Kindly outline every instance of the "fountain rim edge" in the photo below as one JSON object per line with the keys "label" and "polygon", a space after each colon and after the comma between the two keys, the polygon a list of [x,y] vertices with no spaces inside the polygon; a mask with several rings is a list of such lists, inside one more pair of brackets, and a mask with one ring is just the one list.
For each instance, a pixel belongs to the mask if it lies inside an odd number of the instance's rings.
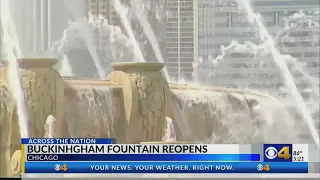
{"label": "fountain rim edge", "polygon": [[[20,68],[31,67],[43,67],[50,68],[54,66],[58,61],[58,59],[54,58],[17,58],[17,64],[18,62]],[[2,59],[1,62],[3,63],[4,67],[8,66],[8,61],[6,59]]]}
{"label": "fountain rim edge", "polygon": [[111,64],[112,68],[117,71],[117,70],[121,71],[132,70],[161,70],[165,65],[164,63],[154,62],[116,62]]}

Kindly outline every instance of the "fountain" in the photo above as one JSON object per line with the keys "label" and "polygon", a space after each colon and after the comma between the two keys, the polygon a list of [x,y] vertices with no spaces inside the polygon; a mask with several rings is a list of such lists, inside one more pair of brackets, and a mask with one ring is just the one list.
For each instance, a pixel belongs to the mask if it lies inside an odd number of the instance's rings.
{"label": "fountain", "polygon": [[[88,18],[78,18],[77,21],[71,21],[68,23],[68,27],[63,33],[62,38],[54,43],[52,49],[53,53],[61,57],[61,61],[59,64],[59,72],[64,76],[74,76],[95,78],[95,74],[98,74],[96,78],[103,79],[105,78],[105,74],[110,71],[110,63],[122,61],[135,56],[134,46],[126,36],[122,32],[119,26],[115,26],[108,24],[108,20],[101,16],[94,16],[90,13]],[[107,37],[108,41],[105,41],[103,48],[99,48],[98,52],[103,54],[106,56],[98,56],[96,47],[92,41],[97,42],[100,38],[104,39]],[[94,38],[89,37],[94,32],[98,32],[98,36]],[[87,59],[92,59],[93,63],[92,63]]]}
{"label": "fountain", "polygon": [[[158,62],[164,63],[164,59],[163,58],[155,35],[149,23],[148,22],[147,17],[143,12],[142,8],[140,6],[144,5],[143,4],[142,1],[138,0],[134,1],[131,1],[132,5],[135,6],[134,10],[138,20],[143,27],[143,29],[147,37],[150,42],[152,47],[154,50]],[[166,69],[164,69],[164,76],[169,80],[170,78],[168,73]]]}
{"label": "fountain", "polygon": [[137,41],[135,37],[131,26],[129,21],[127,17],[127,9],[121,4],[120,0],[113,0],[112,3],[117,14],[119,15],[124,27],[126,30],[130,39],[134,46],[134,51],[136,55],[136,56],[134,59],[134,61],[139,62],[145,62],[144,56],[143,56]]}
{"label": "fountain", "polygon": [[[96,80],[62,77],[51,67],[56,63],[56,59],[23,58],[18,60],[23,82],[22,87],[26,98],[29,120],[30,137],[42,137],[46,134],[44,129],[45,119],[49,116],[48,120],[56,122],[54,135],[48,136],[63,137],[115,137],[119,143],[134,143],[160,141],[168,134],[168,128],[174,127],[176,131],[174,141],[204,141],[216,136],[224,138],[232,136],[230,142],[237,142],[246,143],[255,142],[252,138],[252,132],[244,129],[241,135],[242,141],[234,137],[240,134],[229,134],[232,122],[244,121],[246,128],[252,126],[260,140],[264,134],[258,132],[262,127],[253,124],[262,122],[255,122],[256,118],[253,114],[255,107],[267,100],[266,96],[253,92],[227,88],[217,87],[212,88],[186,84],[168,83],[160,71],[165,65],[161,63],[117,63],[111,64],[115,71],[110,73],[105,80]],[[8,71],[5,65],[1,70],[1,87],[8,91],[2,91],[1,99],[6,101],[1,103],[1,112],[6,112],[5,116],[1,116],[1,121],[0,131],[2,135],[1,143],[2,147],[11,147],[0,151],[6,153],[6,159],[1,158],[1,164],[9,165],[9,154],[13,154],[18,148],[20,136],[19,132],[12,130],[19,129],[16,114],[16,107],[12,97],[11,91],[7,88],[9,79],[4,76]],[[186,138],[181,130],[177,130],[181,125],[180,121],[185,121],[184,124],[188,127],[193,138]],[[180,117],[173,110],[179,107],[185,115],[184,119]],[[9,168],[1,174],[10,175]],[[166,127],[171,118],[173,124]],[[235,125],[235,128],[245,128],[240,126]]]}
{"label": "fountain", "polygon": [[[53,114],[57,119],[57,126],[60,126],[59,123],[63,117],[63,102],[60,101],[63,100],[63,84],[62,79],[58,72],[51,68],[56,63],[55,59],[32,58],[34,59],[17,59],[19,69],[22,92],[25,100],[27,115],[29,120],[25,128],[29,130],[28,137],[43,137],[44,133],[43,126],[48,115]],[[12,100],[15,94],[11,94],[13,92],[10,88],[8,78],[9,80],[8,72],[10,69],[6,66],[1,67],[1,90],[2,94],[1,109],[0,111],[2,115],[0,120],[1,124],[1,145],[7,148],[2,151],[1,156],[12,154],[15,150],[20,149],[20,140],[23,135],[15,129],[23,129],[18,126],[22,124],[18,121],[20,117],[17,114],[18,105]],[[59,132],[60,127],[57,127],[57,136],[61,136]],[[1,157],[0,160],[5,161],[6,157]]]}
{"label": "fountain", "polygon": [[[100,63],[93,46],[91,37],[86,37],[90,31],[86,29],[80,33],[85,38],[87,47],[90,51],[99,75],[99,80],[76,77],[69,77],[63,76],[52,67],[57,63],[57,59],[51,58],[20,58],[12,57],[13,61],[17,63],[17,70],[21,76],[9,76],[11,72],[8,62],[0,67],[0,116],[0,162],[1,166],[0,177],[19,176],[21,165],[19,159],[21,155],[20,144],[20,138],[25,136],[19,131],[24,128],[28,130],[28,136],[32,138],[45,136],[49,138],[56,137],[70,138],[69,137],[91,138],[109,137],[116,138],[118,143],[188,143],[279,143],[305,143],[293,136],[294,124],[290,119],[290,115],[281,102],[269,95],[253,91],[215,86],[211,87],[201,86],[193,84],[171,83],[161,72],[165,66],[162,62],[155,63],[145,62],[120,1],[114,0],[116,10],[124,24],[134,49],[136,57],[130,60],[139,62],[120,62],[112,64],[113,71],[107,75],[106,71]],[[21,83],[21,93],[26,103],[15,102],[17,87],[11,89],[10,83],[14,80]],[[159,61],[163,61],[161,55],[154,41],[154,34],[149,32],[149,40],[152,41]],[[25,107],[27,123],[18,122],[21,109]],[[145,26],[143,31],[150,31],[149,27]],[[274,55],[278,56],[274,46]],[[292,87],[294,95],[296,93],[294,87]],[[140,14],[141,21],[145,18]],[[280,129],[286,127],[286,132]],[[198,68],[197,61],[194,66]],[[300,97],[296,95],[298,102]]]}
{"label": "fountain", "polygon": [[320,147],[319,135],[315,126],[313,120],[303,99],[299,91],[296,86],[295,82],[292,75],[289,70],[287,64],[284,60],[280,52],[276,46],[276,43],[273,37],[271,36],[263,22],[260,15],[256,14],[253,9],[251,5],[251,0],[236,0],[240,7],[245,13],[249,23],[254,25],[259,33],[260,40],[264,42],[271,53],[273,61],[275,62],[276,66],[280,69],[281,75],[293,98],[303,119],[307,124],[312,137],[316,145]]}

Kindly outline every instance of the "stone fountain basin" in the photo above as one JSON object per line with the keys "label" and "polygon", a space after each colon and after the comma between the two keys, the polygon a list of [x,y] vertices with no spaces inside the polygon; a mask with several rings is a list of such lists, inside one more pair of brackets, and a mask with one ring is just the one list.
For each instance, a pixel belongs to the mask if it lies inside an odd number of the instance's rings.
{"label": "stone fountain basin", "polygon": [[[109,137],[116,138],[118,143],[136,143],[162,141],[167,123],[166,119],[172,118],[176,133],[176,139],[180,141],[203,142],[208,139],[215,140],[209,143],[221,143],[221,138],[225,144],[226,139],[230,138],[230,143],[252,143],[251,139],[242,137],[251,137],[254,129],[249,129],[254,123],[253,107],[266,97],[257,93],[229,88],[217,87],[205,87],[189,84],[168,83],[159,71],[165,66],[160,63],[116,63],[112,65],[115,71],[111,73],[103,80],[82,79],[71,77],[63,77],[52,67],[57,60],[38,58],[17,59],[21,76],[20,82],[25,99],[25,103],[28,119],[27,125],[29,137],[41,137],[45,135],[44,127],[47,116],[52,115],[56,118],[54,134],[58,137]],[[20,141],[21,137],[19,124],[16,103],[9,84],[8,67],[4,66],[0,68],[0,86],[1,90],[0,99],[0,145],[7,148],[0,150],[0,163],[5,165],[0,170],[0,175],[7,176],[10,168],[10,158],[13,153],[20,148]],[[237,133],[230,136],[233,131]],[[246,142],[240,142],[243,138]]]}
{"label": "stone fountain basin", "polygon": [[[127,123],[124,116],[125,112],[123,94],[123,90],[117,82],[108,80],[97,80],[79,79],[68,77],[64,78],[65,84],[65,104],[67,105],[65,109],[66,122],[68,127],[66,134],[73,137],[116,137],[120,142],[124,139],[123,134],[125,134],[124,130]],[[178,109],[183,113],[183,117],[174,117],[175,121],[185,121],[190,128],[189,133],[193,135],[186,137],[179,131],[179,123],[176,123],[177,133],[179,141],[201,141],[207,139],[215,132],[223,133],[224,126],[219,119],[230,114],[238,113],[240,112],[248,117],[251,113],[251,109],[253,105],[257,104],[260,99],[266,99],[264,95],[249,91],[222,87],[203,87],[196,85],[188,84],[168,83],[172,94],[172,102],[177,105],[176,109]]]}
{"label": "stone fountain basin", "polygon": [[[240,129],[244,127],[244,131],[233,131],[249,137],[253,135],[249,131],[245,131],[245,126],[250,127],[254,118],[252,109],[261,101],[268,98],[266,96],[258,93],[245,90],[221,87],[202,87],[197,85],[187,84],[179,84],[174,83],[169,84],[172,94],[172,98],[178,112],[175,113],[181,118],[178,120],[186,122],[184,125],[180,124],[175,120],[175,124],[185,128],[177,129],[180,138],[179,140],[185,141],[192,140],[198,142],[202,142],[212,138],[213,137],[218,137],[220,138],[209,143],[223,143],[229,136],[230,128],[235,127]],[[229,140],[234,142],[241,140],[233,137]],[[241,124],[241,127],[235,124]]]}
{"label": "stone fountain basin", "polygon": [[125,125],[124,111],[123,102],[122,89],[116,82],[104,80],[98,80],[74,79],[66,78],[64,89],[65,93],[64,102],[66,105],[64,110],[65,118],[65,126],[66,128],[64,134],[70,137],[116,137],[120,141],[124,140],[122,136]]}
{"label": "stone fountain basin", "polygon": [[[149,94],[155,94],[153,98],[151,95],[148,101],[152,102],[144,108],[146,108],[161,101],[159,110],[163,111],[161,116],[164,120],[166,115],[174,120],[175,125],[178,130],[177,137],[180,141],[198,140],[202,140],[211,136],[213,132],[219,132],[224,130],[223,125],[217,122],[228,115],[241,112],[244,114],[250,114],[250,108],[262,98],[266,98],[263,95],[248,91],[236,89],[220,87],[202,87],[197,85],[189,84],[167,83],[163,78],[159,81],[157,78],[161,76],[159,71],[165,66],[160,63],[116,63],[112,65],[116,71],[110,75],[107,80],[101,80],[83,79],[72,77],[65,77],[61,78],[57,72],[51,68],[56,61],[55,59],[33,58],[25,58],[23,59],[18,59],[20,70],[23,75],[22,80],[22,85],[25,90],[26,98],[36,117],[30,117],[38,122],[30,127],[37,129],[32,136],[39,137],[39,134],[44,134],[43,125],[51,106],[56,106],[54,114],[59,113],[57,120],[59,128],[58,129],[60,136],[69,137],[115,137],[121,142],[125,142],[125,135],[129,129],[129,121],[140,121],[141,115],[135,115],[135,113],[140,113],[144,111],[137,102],[133,102],[133,98],[132,93],[143,93],[142,99]],[[156,92],[147,89],[142,91],[138,88],[146,88],[151,85],[161,82],[164,89],[168,89],[165,96],[166,100],[161,100],[162,91]],[[7,88],[7,68],[1,68],[1,74],[5,75],[2,80],[3,88]],[[48,113],[43,113],[39,115],[36,108],[47,107]],[[187,128],[187,131],[194,137],[184,137],[182,128]],[[152,128],[162,130],[165,126],[165,121]],[[12,101],[6,93],[10,93],[8,89],[0,95],[6,97],[7,101]],[[50,100],[45,100],[41,97],[49,91]],[[137,87],[131,87],[137,79],[141,78],[142,82],[136,82]],[[150,139],[142,139],[134,142],[149,141]],[[18,139],[19,135],[15,135],[13,139]],[[127,87],[128,82],[134,82]],[[160,86],[154,86],[158,91]],[[43,99],[42,104],[37,99]],[[13,126],[17,126],[16,121],[14,122]],[[50,86],[56,86],[55,90]],[[48,106],[48,102],[52,102],[52,104]],[[131,89],[130,93],[127,88]],[[131,104],[127,103],[132,100]],[[146,84],[142,83],[146,80]],[[8,108],[4,106],[1,108]]]}

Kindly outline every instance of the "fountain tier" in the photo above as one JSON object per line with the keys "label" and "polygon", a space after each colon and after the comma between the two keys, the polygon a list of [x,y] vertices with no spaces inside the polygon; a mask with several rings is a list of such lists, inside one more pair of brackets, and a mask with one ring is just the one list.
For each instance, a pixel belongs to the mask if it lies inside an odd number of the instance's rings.
{"label": "fountain tier", "polygon": [[[215,136],[222,140],[228,136],[232,124],[245,124],[241,126],[234,126],[243,130],[233,139],[233,143],[251,143],[255,124],[254,108],[263,100],[267,99],[265,96],[247,91],[220,87],[208,88],[192,85],[167,83],[160,70],[165,66],[161,63],[116,63],[112,65],[115,71],[109,74],[105,80],[80,79],[73,77],[62,77],[52,67],[56,60],[50,59],[37,59],[19,59],[19,71],[22,75],[22,86],[26,100],[29,118],[30,137],[43,137],[45,133],[44,129],[45,121],[49,115],[53,115],[56,119],[56,132],[52,133],[59,137],[111,137],[116,138],[118,143],[133,143],[162,141],[165,131],[167,117],[172,119],[177,141],[199,141],[203,142]],[[1,145],[1,162],[8,169],[2,168],[1,176],[9,175],[9,163],[11,155],[19,148],[20,138],[18,123],[14,102],[7,84],[6,67],[2,67],[1,72],[1,89],[1,117],[0,121]],[[13,167],[16,174],[18,167]]]}
{"label": "fountain tier", "polygon": [[139,143],[143,141],[160,141],[164,135],[165,117],[170,115],[171,107],[170,101],[170,92],[168,84],[160,71],[165,65],[161,63],[115,63],[111,65],[116,71],[111,73],[107,78],[108,79],[118,82],[122,88],[123,93],[125,114],[128,125],[126,131],[129,135],[126,136],[126,142],[131,143]]}
{"label": "fountain tier", "polygon": [[[63,99],[64,95],[63,88],[63,81],[59,73],[51,67],[56,63],[56,59],[34,58],[24,58],[22,59],[17,59],[19,70],[21,85],[26,103],[22,105],[26,107],[29,121],[24,124],[28,124],[28,133],[30,137],[43,137],[45,121],[48,115],[54,115],[57,119],[57,136],[62,136],[59,132],[60,126],[59,122],[63,122]],[[0,112],[1,116],[0,121],[0,134],[1,139],[0,141],[1,147],[5,147],[5,149],[1,149],[0,157],[0,164],[9,164],[8,156],[11,156],[15,150],[20,149],[20,137],[18,116],[16,112],[16,105],[8,82],[10,81],[8,74],[8,68],[4,62],[5,65],[0,69],[1,101]],[[6,168],[1,168],[1,177],[6,176],[10,174],[8,170],[3,170]]]}

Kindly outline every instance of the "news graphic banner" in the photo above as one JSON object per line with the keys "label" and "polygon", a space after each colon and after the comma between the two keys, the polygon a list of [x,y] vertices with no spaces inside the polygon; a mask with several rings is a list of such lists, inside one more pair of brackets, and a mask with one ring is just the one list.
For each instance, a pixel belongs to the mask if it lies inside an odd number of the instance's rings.
{"label": "news graphic banner", "polygon": [[57,139],[49,138],[47,139],[22,139],[22,151],[21,165],[22,173],[126,173],[230,173],[308,173],[309,161],[309,145],[303,144],[296,145],[288,144],[241,145],[237,144],[115,144],[115,139],[81,139],[77,138],[65,139]]}

